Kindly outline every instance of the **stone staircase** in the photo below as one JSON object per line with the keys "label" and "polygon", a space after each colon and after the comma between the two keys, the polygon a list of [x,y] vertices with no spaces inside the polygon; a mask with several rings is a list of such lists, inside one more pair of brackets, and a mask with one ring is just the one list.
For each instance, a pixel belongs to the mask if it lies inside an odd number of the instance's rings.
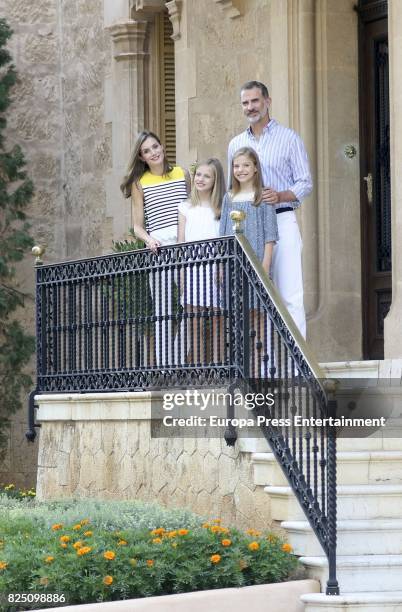
{"label": "stone staircase", "polygon": [[[306,612],[332,611],[387,612],[402,612],[402,452],[394,449],[398,446],[402,449],[402,440],[380,438],[338,440],[338,550],[337,572],[341,593],[339,597],[329,597],[322,593],[302,596]],[[255,483],[263,486],[270,498],[272,518],[281,522],[281,527],[287,531],[289,541],[307,569],[308,576],[320,580],[324,592],[327,578],[327,560],[311,528],[297,502],[273,455],[259,452],[252,455]]]}

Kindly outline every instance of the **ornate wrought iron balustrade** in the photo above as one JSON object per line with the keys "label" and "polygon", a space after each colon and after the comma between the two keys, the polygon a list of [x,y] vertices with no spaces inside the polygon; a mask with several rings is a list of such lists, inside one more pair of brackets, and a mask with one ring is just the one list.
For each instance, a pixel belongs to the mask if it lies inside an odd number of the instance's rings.
{"label": "ornate wrought iron balustrade", "polygon": [[[277,397],[274,406],[254,407],[254,414],[271,420],[272,425],[264,423],[261,428],[327,556],[329,563],[328,594],[339,593],[336,577],[336,444],[334,433],[329,427],[293,426],[294,418],[327,417],[334,411],[335,405],[320,369],[244,236],[239,234],[204,242],[190,243],[161,247],[156,254],[142,250],[36,267],[37,331],[37,393],[152,390],[165,388],[240,387],[256,393],[269,390]],[[33,397],[31,393],[30,429],[33,437]]]}

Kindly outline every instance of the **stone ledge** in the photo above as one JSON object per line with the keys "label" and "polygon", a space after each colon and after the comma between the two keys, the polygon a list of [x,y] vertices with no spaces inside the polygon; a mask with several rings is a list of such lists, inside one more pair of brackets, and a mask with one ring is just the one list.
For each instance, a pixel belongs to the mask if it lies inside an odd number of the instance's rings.
{"label": "stone ledge", "polygon": [[123,420],[151,420],[151,402],[156,401],[161,397],[161,393],[141,392],[115,392],[117,393],[60,394],[35,396],[35,402],[38,406],[37,421],[97,421],[112,420],[116,421]]}
{"label": "stone ledge", "polygon": [[[172,595],[103,603],[63,607],[63,611],[90,612],[118,612],[122,611],[145,612],[189,612],[204,612],[211,609],[215,612],[242,612],[250,608],[255,612],[265,612],[270,609],[276,612],[302,612],[304,607],[300,600],[301,596],[307,593],[319,593],[319,583],[314,580],[300,580],[289,582],[251,586],[240,588],[217,589]],[[41,612],[46,612],[51,609],[46,609]]]}

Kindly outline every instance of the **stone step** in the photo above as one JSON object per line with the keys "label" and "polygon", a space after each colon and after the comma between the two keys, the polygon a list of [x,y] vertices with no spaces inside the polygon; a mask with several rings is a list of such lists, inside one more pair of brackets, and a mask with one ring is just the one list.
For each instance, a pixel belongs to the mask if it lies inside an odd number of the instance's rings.
{"label": "stone step", "polygon": [[[388,591],[400,591],[402,571],[402,555],[362,555],[357,556],[341,556],[337,558],[337,575],[341,592],[349,593],[376,592],[382,593]],[[322,556],[310,557],[304,556],[299,559],[307,569],[308,577],[319,580],[321,584],[321,589],[324,593],[328,574],[328,565],[326,557]]]}
{"label": "stone step", "polygon": [[[341,556],[372,555],[395,555],[402,554],[402,519],[370,519],[368,520],[355,520],[337,521],[337,554]],[[312,556],[319,556],[324,553],[311,527],[307,521],[283,521],[280,526],[287,531],[289,541],[297,555]]]}
{"label": "stone step", "polygon": [[[337,486],[338,500],[338,509],[337,514],[340,520],[353,519],[375,519],[400,518],[402,506],[402,485],[391,485],[379,483],[370,485],[341,485]],[[305,520],[305,516],[290,486],[268,486],[263,488],[270,498],[272,519],[280,521],[287,520]]]}
{"label": "stone step", "polygon": [[402,591],[388,592],[347,593],[343,593],[339,596],[327,596],[322,593],[312,593],[301,596],[301,600],[305,606],[305,612],[402,612]]}
{"label": "stone step", "polygon": [[[337,478],[338,484],[373,484],[377,483],[396,484],[402,484],[402,451],[338,451],[337,456]],[[272,453],[253,453],[252,458],[254,469],[254,482],[258,485],[277,485],[282,486],[288,484],[280,467]]]}

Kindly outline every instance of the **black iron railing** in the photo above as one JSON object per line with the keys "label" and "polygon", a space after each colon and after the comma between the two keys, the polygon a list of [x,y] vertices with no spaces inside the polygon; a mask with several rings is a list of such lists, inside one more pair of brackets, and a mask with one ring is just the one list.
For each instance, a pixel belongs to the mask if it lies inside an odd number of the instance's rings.
{"label": "black iron railing", "polygon": [[[87,392],[156,390],[165,388],[238,387],[254,392],[270,391],[277,397],[274,406],[254,407],[254,415],[266,417],[261,428],[327,556],[329,564],[328,594],[339,593],[336,577],[336,440],[333,428],[308,425],[294,427],[294,418],[329,417],[336,410],[331,387],[306,345],[243,234],[236,228],[236,235],[207,241],[161,247],[156,254],[142,250],[36,267],[37,333],[37,393]],[[29,438],[34,437],[33,398],[31,394]],[[236,436],[233,427],[229,439],[232,444]]]}

